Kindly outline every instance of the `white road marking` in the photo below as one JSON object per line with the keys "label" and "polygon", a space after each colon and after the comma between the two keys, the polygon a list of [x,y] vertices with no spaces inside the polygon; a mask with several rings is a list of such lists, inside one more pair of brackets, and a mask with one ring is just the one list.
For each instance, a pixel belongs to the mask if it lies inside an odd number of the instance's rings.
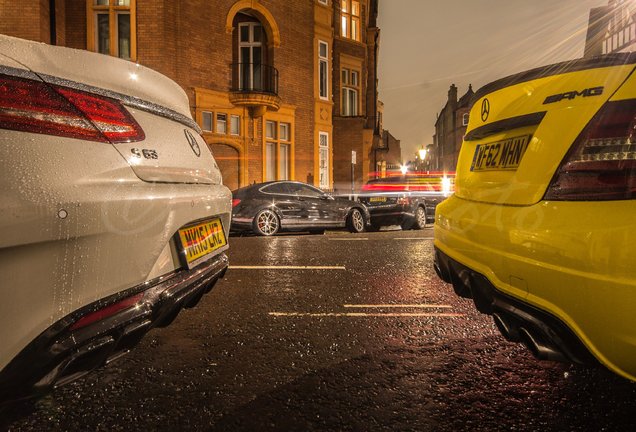
{"label": "white road marking", "polygon": [[342,307],[349,308],[439,308],[448,309],[453,307],[450,305],[446,305],[424,304],[372,304],[346,304]]}
{"label": "white road marking", "polygon": [[269,315],[277,317],[461,317],[465,314],[453,313],[356,313],[352,312],[346,313],[316,313],[294,312],[270,312]]}
{"label": "white road marking", "polygon": [[363,241],[368,240],[368,238],[329,238],[330,241]]}
{"label": "white road marking", "polygon": [[252,266],[230,265],[229,269],[257,270],[346,270],[345,266],[291,266],[287,265],[269,266]]}
{"label": "white road marking", "polygon": [[432,237],[397,237],[392,240],[434,240],[434,238]]}

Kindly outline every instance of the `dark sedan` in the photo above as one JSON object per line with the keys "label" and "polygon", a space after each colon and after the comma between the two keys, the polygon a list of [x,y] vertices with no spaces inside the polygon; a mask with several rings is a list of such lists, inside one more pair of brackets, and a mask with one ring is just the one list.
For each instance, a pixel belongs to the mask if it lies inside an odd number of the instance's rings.
{"label": "dark sedan", "polygon": [[378,230],[381,226],[394,225],[399,225],[404,229],[423,229],[428,222],[434,222],[436,205],[445,199],[452,193],[454,173],[449,174],[435,173],[431,174],[411,173],[413,174],[390,176],[383,178],[370,180],[362,187],[362,191],[358,196],[358,200],[368,207],[371,217],[371,230]]}
{"label": "dark sedan", "polygon": [[293,231],[309,231],[315,233],[322,233],[328,228],[347,228],[354,233],[363,232],[370,221],[369,211],[362,203],[339,197],[334,197],[308,184],[292,181],[274,181],[252,185],[233,191],[233,206],[231,227],[233,231],[243,231],[252,230],[256,235],[271,236],[282,230]]}

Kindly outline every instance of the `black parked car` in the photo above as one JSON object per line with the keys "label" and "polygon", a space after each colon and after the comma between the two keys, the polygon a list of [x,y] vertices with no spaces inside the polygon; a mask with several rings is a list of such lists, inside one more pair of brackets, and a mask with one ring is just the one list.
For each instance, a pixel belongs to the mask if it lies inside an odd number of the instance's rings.
{"label": "black parked car", "polygon": [[370,180],[363,186],[358,198],[369,210],[371,217],[371,225],[370,230],[379,230],[381,226],[399,225],[404,229],[423,229],[428,222],[434,222],[436,205],[452,194],[453,187],[454,173],[448,174],[435,173],[431,174],[424,174],[414,173],[412,174],[391,176],[384,178]]}
{"label": "black parked car", "polygon": [[328,228],[347,228],[354,233],[363,232],[370,221],[369,212],[363,204],[343,198],[332,196],[308,184],[294,181],[274,181],[247,186],[233,191],[233,206],[231,230],[236,231],[252,230],[256,235],[271,236],[282,230],[295,231],[308,231],[316,233],[322,233]]}

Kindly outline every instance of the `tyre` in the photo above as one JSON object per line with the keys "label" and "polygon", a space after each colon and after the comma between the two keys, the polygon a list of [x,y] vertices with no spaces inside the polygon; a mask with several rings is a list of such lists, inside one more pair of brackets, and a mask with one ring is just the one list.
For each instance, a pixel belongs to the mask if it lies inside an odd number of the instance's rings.
{"label": "tyre", "polygon": [[355,233],[360,233],[364,231],[365,227],[365,221],[363,216],[359,209],[353,208],[349,214],[347,221],[347,226],[350,232]]}
{"label": "tyre", "polygon": [[425,228],[427,221],[427,214],[426,210],[424,206],[418,206],[418,208],[416,209],[414,222],[412,226],[412,229],[420,230]]}
{"label": "tyre", "polygon": [[255,234],[262,236],[271,236],[275,234],[279,231],[280,227],[280,221],[277,215],[271,210],[266,209],[260,211],[255,217],[253,221],[253,230]]}
{"label": "tyre", "polygon": [[369,232],[376,232],[380,231],[381,227],[382,226],[377,224],[371,223],[372,224],[365,229]]}
{"label": "tyre", "polygon": [[406,218],[400,225],[403,231],[404,230],[409,230],[413,228],[414,224],[414,219],[412,218]]}

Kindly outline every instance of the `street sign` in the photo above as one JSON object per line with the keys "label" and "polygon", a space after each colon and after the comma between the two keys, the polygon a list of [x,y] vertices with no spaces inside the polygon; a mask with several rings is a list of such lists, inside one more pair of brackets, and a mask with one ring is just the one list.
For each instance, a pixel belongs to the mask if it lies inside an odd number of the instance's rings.
{"label": "street sign", "polygon": [[351,163],[355,165],[356,163],[356,151],[352,151],[352,156]]}

